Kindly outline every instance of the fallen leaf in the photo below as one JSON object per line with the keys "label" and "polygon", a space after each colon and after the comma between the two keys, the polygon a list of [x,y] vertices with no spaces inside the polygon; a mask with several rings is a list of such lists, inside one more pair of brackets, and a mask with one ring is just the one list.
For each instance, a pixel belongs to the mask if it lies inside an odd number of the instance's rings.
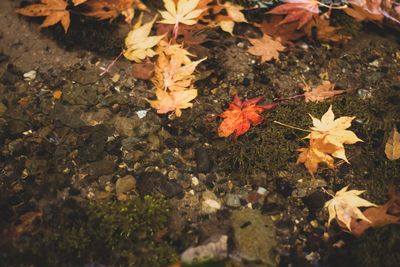
{"label": "fallen leaf", "polygon": [[315,28],[316,30],[316,35],[317,39],[326,42],[344,42],[349,41],[350,37],[338,33],[339,28],[331,26],[329,20],[326,15],[327,14],[323,14],[319,16],[316,16],[311,20],[304,26],[304,30],[306,34],[309,38],[313,37],[313,32]]}
{"label": "fallen leaf", "polygon": [[152,48],[164,37],[163,35],[157,36],[149,36],[152,27],[154,23],[157,18],[157,16],[154,17],[152,21],[141,25],[142,19],[142,15],[138,21],[125,39],[125,44],[126,48],[123,53],[126,58],[131,61],[140,62],[147,57],[152,57],[156,54]]}
{"label": "fallen leaf", "polygon": [[304,31],[298,30],[298,22],[296,21],[290,23],[286,23],[282,24],[283,19],[284,21],[284,16],[279,16],[275,15],[273,16],[269,16],[263,20],[263,22],[257,27],[260,27],[264,34],[268,35],[279,41],[283,44],[291,43],[290,41],[296,40],[304,36]]}
{"label": "fallen leaf", "polygon": [[334,218],[339,222],[344,224],[347,229],[351,232],[352,231],[351,224],[351,219],[360,219],[370,223],[372,222],[360,211],[359,207],[363,207],[378,206],[358,196],[366,190],[353,190],[347,191],[348,185],[337,192],[333,198],[325,203],[324,207],[328,209],[329,215],[328,226]]}
{"label": "fallen leaf", "polygon": [[[154,76],[152,80],[158,91],[159,90],[180,91],[185,90],[191,88],[194,77],[193,73],[198,64],[205,60],[206,58],[191,62],[187,62],[188,57],[182,52],[180,53],[173,53],[169,58],[165,53],[161,53],[158,58],[156,63]],[[172,49],[178,49],[177,47]]]}
{"label": "fallen leaf", "polygon": [[279,52],[283,51],[286,48],[278,41],[273,40],[270,36],[264,34],[262,38],[260,39],[249,39],[250,43],[254,46],[248,49],[248,52],[253,55],[260,56],[261,56],[261,63],[263,63],[270,60],[275,59],[279,62]]}
{"label": "fallen leaf", "polygon": [[391,160],[396,160],[400,158],[400,135],[395,126],[393,128],[390,133],[389,137],[385,145],[385,153],[388,159]]}
{"label": "fallen leaf", "polygon": [[236,94],[233,101],[229,106],[228,110],[225,111],[221,114],[219,116],[224,119],[220,125],[218,129],[218,135],[221,137],[227,137],[234,133],[234,140],[236,140],[238,136],[242,135],[249,130],[251,125],[255,126],[261,123],[263,119],[260,114],[265,110],[273,108],[277,104],[272,104],[265,106],[258,106],[257,103],[264,97],[259,97],[255,98],[242,102]]}
{"label": "fallen leaf", "polygon": [[247,21],[244,15],[241,11],[244,8],[239,5],[233,4],[229,2],[225,2],[224,4],[220,6],[221,11],[226,10],[227,15],[223,16],[221,15],[216,17],[216,25],[220,26],[222,30],[229,33],[233,36],[233,31],[235,23],[236,22],[240,23],[241,22],[247,22]]}
{"label": "fallen leaf", "polygon": [[314,118],[311,114],[310,116],[313,122],[313,127],[311,127],[311,133],[304,138],[313,139],[321,139],[323,143],[327,144],[331,144],[338,148],[332,154],[332,156],[338,158],[342,159],[348,162],[346,157],[344,148],[343,144],[353,144],[362,140],[357,137],[355,133],[351,131],[346,129],[350,127],[352,122],[355,117],[347,117],[347,116],[336,119],[332,110],[332,106],[331,105],[327,112],[322,116],[321,120]]}
{"label": "fallen leaf", "polygon": [[196,9],[197,5],[199,4],[199,0],[178,0],[177,4],[172,0],[163,0],[166,11],[159,11],[163,19],[158,23],[171,24],[175,25],[175,29],[174,31],[176,34],[179,23],[189,25],[193,25],[197,23],[197,19],[204,10],[205,9]]}
{"label": "fallen leaf", "polygon": [[76,6],[86,2],[88,0],[72,0],[73,4]]}
{"label": "fallen leaf", "polygon": [[314,140],[313,138],[310,142],[310,148],[301,148],[297,150],[302,153],[300,153],[298,158],[296,164],[304,163],[307,169],[313,178],[320,163],[325,163],[329,168],[334,169],[334,158],[330,154],[337,150],[337,147],[331,144],[326,144],[319,139]]}
{"label": "fallen leaf", "polygon": [[363,213],[366,218],[370,221],[370,223],[362,220],[358,220],[352,219],[351,224],[352,234],[356,236],[361,236],[365,231],[371,227],[377,228],[378,227],[382,227],[389,224],[400,224],[400,194],[396,190],[394,184],[389,184],[389,199],[384,205],[373,207],[367,208]]}
{"label": "fallen leaf", "polygon": [[134,78],[145,80],[150,80],[154,74],[154,65],[151,63],[136,63],[132,65],[132,67],[131,72]]}
{"label": "fallen leaf", "polygon": [[41,0],[41,3],[37,4],[33,4],[25,7],[17,9],[16,12],[22,15],[27,16],[35,17],[40,16],[46,16],[46,18],[40,26],[40,28],[48,27],[56,24],[60,22],[65,32],[67,32],[70,24],[70,15],[67,9],[68,3],[64,0]]}
{"label": "fallen leaf", "polygon": [[312,19],[314,15],[319,13],[319,2],[316,0],[281,0],[287,4],[279,5],[266,13],[273,14],[286,15],[285,19],[280,22],[280,24],[284,24],[293,22],[298,21],[297,29],[301,28],[308,22]]}
{"label": "fallen leaf", "polygon": [[153,108],[157,109],[157,113],[162,114],[167,113],[171,111],[175,111],[176,116],[179,117],[181,116],[181,109],[192,108],[193,104],[188,102],[194,99],[197,95],[197,89],[190,89],[188,90],[169,92],[162,90],[157,90],[156,92],[157,100],[147,100]]}
{"label": "fallen leaf", "polygon": [[336,95],[342,94],[346,92],[346,90],[334,90],[335,86],[335,85],[328,81],[323,81],[322,85],[317,86],[317,87],[312,89],[307,85],[305,85],[304,89],[305,93],[304,94],[305,98],[305,102],[321,102]]}
{"label": "fallen leaf", "polygon": [[133,17],[134,11],[134,7],[142,11],[148,11],[147,7],[139,0],[86,0],[85,5],[89,8],[89,12],[84,13],[84,15],[94,17],[100,20],[114,20],[119,14],[123,14],[126,18],[126,21],[129,22]]}
{"label": "fallen leaf", "polygon": [[381,0],[350,0],[348,1],[351,5],[352,6],[345,9],[344,8],[344,12],[358,21],[364,21],[364,20],[380,22],[384,19],[384,13],[382,9],[381,8]]}

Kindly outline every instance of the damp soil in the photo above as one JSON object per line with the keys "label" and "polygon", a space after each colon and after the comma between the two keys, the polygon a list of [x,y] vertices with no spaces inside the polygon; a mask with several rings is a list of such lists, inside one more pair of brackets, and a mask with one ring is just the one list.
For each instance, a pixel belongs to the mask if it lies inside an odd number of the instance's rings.
{"label": "damp soil", "polygon": [[[336,191],[349,183],[354,188],[367,190],[363,196],[376,204],[386,203],[388,183],[399,184],[400,161],[387,161],[383,148],[390,130],[395,126],[400,130],[400,41],[398,33],[372,24],[356,24],[344,16],[335,18],[352,38],[348,43],[337,45],[323,44],[315,40],[301,40],[281,54],[279,62],[259,63],[259,59],[246,53],[249,44],[246,39],[230,36],[218,30],[207,31],[207,41],[190,49],[200,58],[206,55],[208,59],[199,66],[196,84],[199,94],[192,109],[184,110],[181,118],[156,114],[144,99],[154,97],[150,82],[133,79],[130,62],[120,59],[106,75],[99,75],[120,51],[123,38],[130,29],[120,21],[100,22],[74,17],[69,33],[64,35],[60,27],[38,30],[38,20],[18,17],[13,11],[18,3],[0,0],[0,143],[0,266],[167,266],[177,261],[184,250],[227,236],[227,259],[195,266],[397,266],[400,259],[400,226],[394,225],[368,230],[360,239],[342,231],[335,222],[329,227],[323,205],[329,197],[320,188]],[[276,121],[307,129],[311,123],[308,113],[320,118],[331,104],[336,116],[356,116],[351,128],[364,142],[345,148],[351,164],[339,162],[334,170],[321,167],[313,179],[302,165],[296,165],[297,149],[306,145],[303,132],[272,123]],[[322,103],[306,103],[301,99],[285,102],[263,113],[264,121],[235,141],[218,137],[219,114],[226,109],[236,92],[242,98],[265,97],[265,104],[274,99],[302,93],[303,79],[313,85],[319,85],[324,78],[334,82],[337,89],[349,89],[348,93]],[[238,26],[239,34],[258,34]]]}

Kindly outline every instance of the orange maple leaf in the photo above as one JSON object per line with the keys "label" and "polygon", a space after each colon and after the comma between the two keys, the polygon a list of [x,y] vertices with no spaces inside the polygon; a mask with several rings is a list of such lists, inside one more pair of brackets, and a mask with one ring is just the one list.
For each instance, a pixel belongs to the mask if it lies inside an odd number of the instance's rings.
{"label": "orange maple leaf", "polygon": [[316,0],[281,0],[287,4],[277,6],[267,13],[272,14],[286,15],[285,19],[279,23],[282,24],[290,23],[298,20],[299,23],[297,29],[299,29],[305,25],[305,24],[311,20],[314,15],[319,13],[319,2]]}
{"label": "orange maple leaf", "polygon": [[335,86],[335,84],[333,84],[329,81],[323,81],[323,83],[315,88],[311,88],[309,85],[305,84],[304,88],[305,94],[304,92],[305,102],[322,102],[329,98],[333,97],[333,96],[345,93],[348,90],[334,90]]}
{"label": "orange maple leaf", "polygon": [[313,29],[316,29],[317,36],[318,40],[324,41],[327,42],[344,42],[349,41],[350,37],[338,33],[338,28],[330,25],[330,22],[326,15],[327,14],[323,14],[319,16],[317,16],[306,24],[304,28],[304,31],[310,39],[313,35]]}
{"label": "orange maple leaf", "polygon": [[220,125],[218,129],[218,135],[221,137],[227,137],[234,133],[234,140],[236,140],[238,136],[242,135],[249,130],[251,125],[255,126],[261,123],[263,119],[260,114],[265,110],[273,108],[277,104],[271,104],[263,106],[258,106],[257,103],[264,97],[258,97],[242,102],[236,94],[233,101],[229,106],[228,110],[225,111],[221,114],[219,116],[224,119]]}
{"label": "orange maple leaf", "polygon": [[157,100],[147,100],[153,108],[157,109],[157,113],[162,114],[167,113],[171,111],[175,111],[176,116],[179,117],[182,115],[181,109],[192,108],[193,104],[188,102],[194,99],[197,95],[197,89],[190,89],[188,90],[169,92],[162,90],[156,90]]}
{"label": "orange maple leaf", "polygon": [[248,52],[253,55],[260,56],[261,56],[261,63],[263,63],[270,60],[275,59],[279,62],[279,52],[283,51],[286,48],[278,41],[274,40],[269,36],[265,34],[264,34],[262,38],[260,39],[249,39],[250,43],[254,46],[250,48],[249,47]]}
{"label": "orange maple leaf", "polygon": [[57,24],[59,21],[63,27],[65,32],[67,32],[70,24],[70,15],[67,9],[68,3],[64,0],[41,0],[41,3],[35,4],[30,5],[23,8],[16,9],[16,12],[22,15],[27,16],[35,17],[46,16],[46,18],[40,26],[40,28],[48,27]]}
{"label": "orange maple leaf", "polygon": [[112,20],[116,18],[119,14],[123,14],[126,18],[126,22],[133,18],[133,8],[136,8],[142,11],[148,11],[147,7],[139,0],[88,0],[84,3],[91,10],[84,15],[94,17],[100,20],[108,20],[106,19]]}

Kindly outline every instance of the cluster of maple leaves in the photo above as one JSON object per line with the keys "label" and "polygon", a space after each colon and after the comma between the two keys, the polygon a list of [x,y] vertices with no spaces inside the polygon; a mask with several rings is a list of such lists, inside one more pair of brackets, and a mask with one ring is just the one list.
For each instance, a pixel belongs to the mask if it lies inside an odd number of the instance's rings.
{"label": "cluster of maple leaves", "polygon": [[[351,6],[336,4],[327,5],[316,0],[281,0],[285,3],[272,8],[260,24],[248,21],[243,13],[245,9],[228,1],[221,3],[217,0],[163,0],[165,8],[147,22],[143,24],[143,12],[139,17],[126,38],[123,54],[125,58],[145,66],[145,70],[140,76],[153,82],[156,100],[147,100],[158,113],[174,112],[179,118],[183,109],[193,107],[191,101],[199,94],[194,86],[196,68],[205,58],[193,61],[194,55],[189,52],[182,42],[178,42],[178,36],[183,34],[185,45],[198,42],[193,35],[206,27],[219,27],[224,31],[233,35],[235,23],[248,23],[261,29],[263,34],[261,38],[247,38],[253,47],[248,48],[248,53],[261,57],[261,63],[272,60],[279,61],[279,53],[286,49],[286,45],[303,36],[312,36],[316,28],[316,37],[322,41],[331,42],[346,42],[350,37],[339,34],[337,28],[330,25],[329,17],[331,9],[341,9],[349,15],[360,21],[366,20],[380,22],[385,18],[396,21],[400,14],[400,7],[392,0],[349,0]],[[341,117],[336,119],[331,107],[320,119],[311,116],[313,124],[305,138],[309,140],[309,147],[299,149],[298,163],[303,163],[313,177],[320,163],[324,163],[330,168],[334,168],[334,157],[347,162],[344,145],[362,141],[349,129],[354,117]],[[361,235],[366,229],[400,222],[400,213],[392,215],[388,210],[400,208],[400,197],[391,186],[389,190],[390,200],[384,206],[378,206],[358,196],[365,191],[353,190],[348,191],[348,186],[335,193],[325,205],[329,213],[328,225],[335,218],[340,226],[356,235]],[[42,16],[46,17],[40,27],[46,27],[60,23],[67,33],[70,23],[70,7],[85,6],[86,11],[81,14],[103,20],[113,20],[121,13],[130,24],[134,17],[134,10],[149,11],[140,0],[70,0],[40,0],[39,4],[33,4],[16,10],[21,14],[27,16]],[[261,113],[278,105],[278,102],[259,106],[262,96],[243,101],[236,95],[229,108],[220,115],[223,120],[218,129],[218,135],[222,137],[234,136],[234,140],[249,130],[251,125],[256,126],[263,121]],[[345,93],[347,90],[335,90],[334,84],[327,80],[313,89],[304,82],[304,94],[274,100],[279,101],[302,97],[307,101],[319,102],[339,94]],[[397,131],[392,133],[385,150],[388,158],[394,160],[400,158],[400,136]],[[157,35],[150,35],[156,22]],[[358,207],[369,207],[363,213]]]}

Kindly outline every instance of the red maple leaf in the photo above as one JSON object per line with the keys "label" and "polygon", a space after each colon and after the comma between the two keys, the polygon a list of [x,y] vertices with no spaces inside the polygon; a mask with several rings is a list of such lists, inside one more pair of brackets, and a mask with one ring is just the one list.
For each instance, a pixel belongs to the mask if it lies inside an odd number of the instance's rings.
{"label": "red maple leaf", "polygon": [[286,15],[285,19],[278,24],[284,24],[293,22],[298,21],[298,25],[297,29],[299,29],[312,19],[313,15],[319,13],[319,2],[316,0],[281,0],[287,4],[280,5],[274,8],[266,13],[273,14]]}
{"label": "red maple leaf", "polygon": [[270,104],[262,106],[258,106],[257,104],[263,97],[258,97],[250,99],[246,101],[242,102],[236,94],[233,101],[229,106],[228,110],[225,111],[219,115],[223,120],[218,129],[218,135],[221,137],[227,137],[234,133],[234,140],[236,140],[238,136],[242,135],[249,130],[251,125],[255,126],[261,123],[263,119],[260,114],[264,111],[272,108],[278,104]]}

